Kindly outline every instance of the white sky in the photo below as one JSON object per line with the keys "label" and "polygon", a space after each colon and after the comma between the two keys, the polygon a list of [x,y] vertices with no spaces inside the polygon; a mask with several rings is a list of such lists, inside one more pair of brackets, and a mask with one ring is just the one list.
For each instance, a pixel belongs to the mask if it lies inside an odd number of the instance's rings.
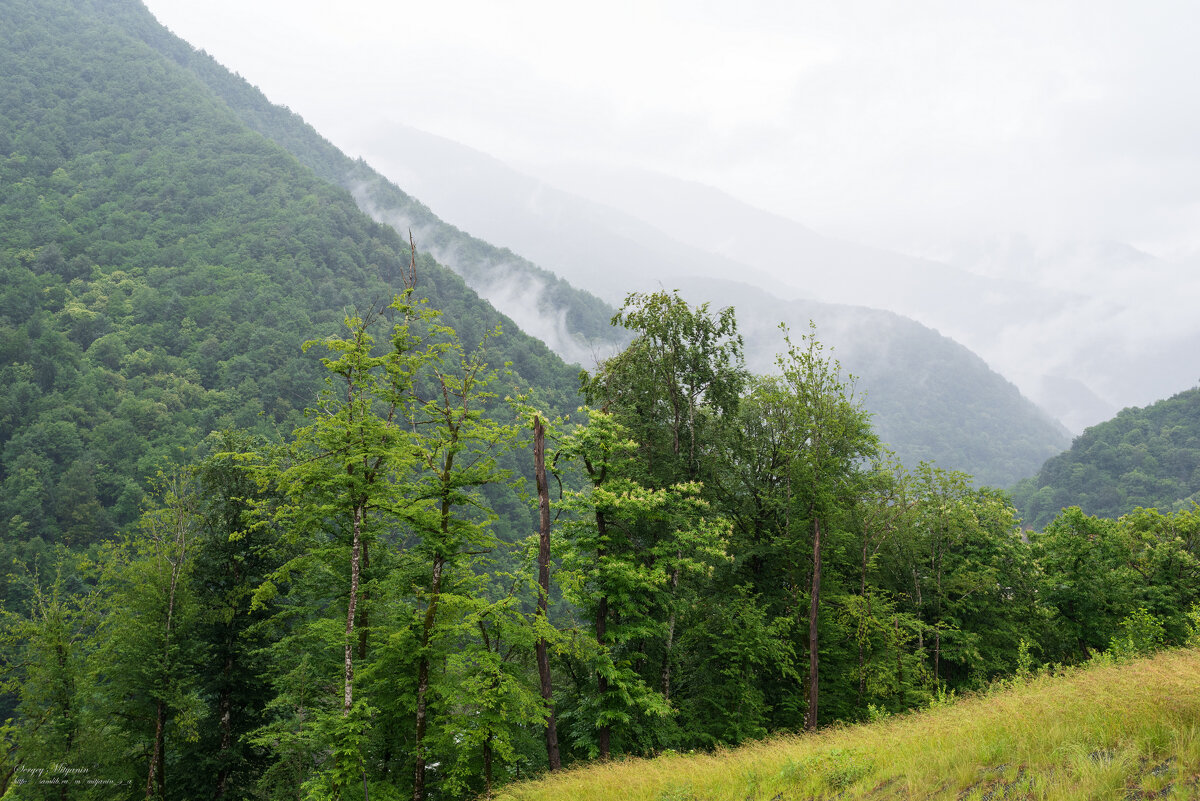
{"label": "white sky", "polygon": [[549,0],[385,2],[381,0],[146,0],[149,9],[169,28],[304,117],[340,148],[371,161],[372,131],[397,122],[438,134],[515,163],[578,160],[649,168],[714,185],[746,201],[830,233],[903,249],[921,249],[955,238],[1021,231],[1043,238],[1117,239],[1172,257],[1200,251],[1200,5],[1189,2],[877,0],[746,2],[573,2]]}

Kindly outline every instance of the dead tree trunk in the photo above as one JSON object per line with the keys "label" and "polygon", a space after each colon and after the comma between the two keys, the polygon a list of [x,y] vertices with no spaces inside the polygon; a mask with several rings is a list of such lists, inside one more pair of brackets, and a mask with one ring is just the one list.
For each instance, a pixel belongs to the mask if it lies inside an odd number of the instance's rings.
{"label": "dead tree trunk", "polygon": [[[539,500],[540,522],[539,530],[538,575],[539,595],[537,613],[543,624],[547,624],[548,612],[550,547],[550,520],[549,493],[545,465],[545,430],[540,418],[534,417],[534,447],[535,473]],[[536,651],[541,694],[547,708],[546,727],[546,739],[549,770],[554,771],[562,767],[557,736],[547,642],[544,636],[538,639]]]}

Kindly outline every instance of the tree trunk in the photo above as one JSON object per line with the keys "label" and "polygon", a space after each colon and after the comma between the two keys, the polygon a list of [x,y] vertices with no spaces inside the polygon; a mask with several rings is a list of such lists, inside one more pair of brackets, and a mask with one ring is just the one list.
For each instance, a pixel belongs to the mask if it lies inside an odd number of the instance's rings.
{"label": "tree trunk", "polygon": [[234,662],[233,653],[233,643],[227,640],[226,645],[227,651],[223,671],[223,681],[218,700],[219,724],[221,735],[218,757],[220,768],[218,773],[215,798],[220,799],[225,797],[230,770],[229,765],[229,756],[233,741],[232,722],[232,702],[230,690],[230,678]]}
{"label": "tree trunk", "polygon": [[[601,596],[597,604],[596,621],[596,635],[598,644],[603,651],[606,646],[606,629],[608,610],[608,600],[606,596]],[[611,729],[608,724],[604,724],[599,727],[598,742],[601,760],[609,758]],[[597,674],[597,686],[598,694],[602,702],[608,691],[608,679],[602,674]],[[597,529],[602,541],[606,541],[607,531],[607,524],[603,514],[596,512]],[[601,561],[604,557],[606,552],[602,549],[597,549],[597,562]]]}
{"label": "tree trunk", "polygon": [[[365,661],[368,644],[369,626],[368,611],[369,591],[364,588],[360,594],[360,601],[361,607],[358,611],[356,625],[358,632],[358,661]],[[361,571],[367,574],[368,581],[370,568],[368,543],[364,541],[361,545]]]}
{"label": "tree trunk", "polygon": [[818,619],[821,572],[821,531],[819,518],[814,518],[813,531],[813,569],[810,600],[809,629],[808,645],[809,649],[809,702],[805,725],[806,730],[812,731],[816,729],[818,720],[819,662]]}
{"label": "tree trunk", "polygon": [[492,769],[493,755],[492,742],[493,736],[490,732],[484,742],[483,751],[483,755],[485,786],[485,792],[484,797],[488,799],[492,798],[493,767]]}
{"label": "tree trunk", "polygon": [[156,711],[155,720],[156,724],[153,751],[150,761],[145,795],[147,799],[153,798],[157,788],[159,798],[165,797],[165,778],[163,774],[163,756],[165,732],[165,719],[166,713],[164,701],[159,700],[156,705]]}
{"label": "tree trunk", "polygon": [[439,596],[444,559],[440,556],[434,556],[430,601],[424,618],[422,638],[422,651],[418,669],[417,702],[415,742],[416,762],[414,776],[413,801],[422,801],[424,794],[424,786],[426,759],[423,742],[427,727],[427,716],[426,703],[429,680],[429,665],[428,647],[431,640]]}
{"label": "tree trunk", "polygon": [[359,589],[361,548],[362,544],[361,535],[363,512],[363,503],[357,503],[352,512],[353,536],[351,558],[351,571],[349,597],[345,632],[344,655],[344,674],[343,717],[348,716],[352,706],[352,695],[355,615]]}
{"label": "tree trunk", "polygon": [[870,608],[870,600],[867,590],[866,580],[868,564],[868,551],[867,536],[864,531],[862,551],[862,558],[860,592],[864,605],[864,610],[860,620],[858,636],[858,664],[859,674],[858,697],[858,707],[862,710],[865,697],[865,672],[864,651],[865,629],[869,626]]}
{"label": "tree trunk", "polygon": [[[676,611],[673,607],[669,616],[667,634],[661,674],[661,684],[664,700],[670,701],[671,657],[677,618]],[[671,598],[674,602],[680,578],[680,569],[678,563],[672,574],[671,583]],[[682,552],[677,550],[677,560],[682,561]]]}
{"label": "tree trunk", "polygon": [[[539,417],[534,417],[534,448],[535,474],[539,500],[540,522],[539,530],[538,575],[539,594],[537,612],[544,624],[548,617],[549,574],[550,560],[550,516],[549,493],[545,467],[544,427]],[[547,707],[546,726],[546,739],[549,770],[554,771],[562,767],[558,742],[554,709],[551,676],[548,655],[548,645],[545,637],[539,637],[536,649],[541,695]]]}
{"label": "tree trunk", "polygon": [[934,670],[935,686],[940,680],[940,620],[935,632],[935,643],[934,666]]}

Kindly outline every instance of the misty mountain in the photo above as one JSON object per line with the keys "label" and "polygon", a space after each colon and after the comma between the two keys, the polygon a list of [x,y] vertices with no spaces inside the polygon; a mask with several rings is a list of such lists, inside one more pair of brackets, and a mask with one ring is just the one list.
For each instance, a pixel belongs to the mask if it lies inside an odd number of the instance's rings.
{"label": "misty mountain", "polygon": [[1092,427],[1075,439],[1069,450],[1049,460],[1033,478],[1020,482],[1012,494],[1028,525],[1041,529],[1065,506],[1079,506],[1085,513],[1114,518],[1140,507],[1155,507],[1162,511],[1191,508],[1200,498],[1200,388],[1192,388],[1143,408],[1126,408],[1112,419]]}
{"label": "misty mountain", "polygon": [[749,367],[758,373],[774,370],[774,355],[785,348],[779,322],[786,324],[794,341],[807,332],[810,319],[816,325],[818,338],[829,346],[845,372],[855,377],[855,390],[873,416],[874,429],[907,466],[930,460],[944,468],[970,471],[980,484],[1007,487],[1068,446],[1070,434],[967,348],[906,317],[884,310],[805,300],[783,301],[749,285],[714,279],[693,279],[679,291],[693,303],[705,302],[755,311],[739,316],[739,328],[744,337]]}
{"label": "misty mountain", "polygon": [[[191,48],[167,34],[135,0],[11,0],[0,34],[0,277],[0,544],[21,548],[47,543],[90,544],[135,521],[156,470],[191,460],[209,432],[239,427],[272,438],[304,421],[302,410],[314,404],[326,376],[316,350],[302,353],[302,342],[341,334],[346,315],[376,313],[401,289],[410,258],[408,240],[360,211],[350,193],[321,178],[278,145],[247,126],[193,71],[146,45],[147,38],[182,52]],[[418,291],[469,343],[500,324],[505,329],[489,353],[499,363],[512,363],[511,389],[533,387],[547,407],[563,411],[576,407],[577,372],[468,288],[461,277],[421,253],[417,259]],[[512,495],[511,509],[526,508]]]}
{"label": "misty mountain", "polygon": [[[244,122],[287,149],[317,174],[349,191],[363,211],[397,229],[403,238],[411,230],[419,245],[454,270],[501,311],[566,358],[589,365],[618,345],[623,336],[606,325],[613,308],[542,268],[552,268],[617,304],[627,291],[677,287],[698,301],[704,293],[696,272],[723,279],[770,281],[731,259],[681,245],[644,222],[543,186],[540,201],[536,182],[522,185],[536,206],[527,208],[512,195],[495,195],[517,173],[480,154],[472,154],[451,143],[417,134],[410,140],[396,139],[399,161],[425,170],[445,169],[445,177],[415,184],[440,199],[436,186],[457,186],[465,197],[479,198],[478,216],[446,224],[434,213],[440,200],[416,200],[418,189],[408,186],[415,168],[390,181],[364,162],[348,159],[295,114],[271,104],[257,90],[154,25],[143,30],[145,41],[201,78]],[[862,377],[881,434],[910,464],[923,458],[972,473],[982,482],[1004,486],[1032,473],[1046,459],[1066,446],[1067,436],[1024,401],[1009,403],[1012,388],[964,350],[926,330],[919,336],[908,335],[916,328],[862,311],[862,332],[846,340],[845,366]],[[812,316],[824,330],[853,329],[845,312],[782,304],[767,293],[729,284],[702,299],[728,306],[740,291],[739,320],[750,336],[749,360],[754,368],[769,369],[781,344],[774,326],[784,320],[801,333]],[[536,255],[516,250],[501,230],[522,231],[531,240],[540,226],[555,233],[539,240],[557,243],[562,250]],[[971,375],[976,391],[951,391],[948,386]],[[955,354],[948,363],[939,350]]]}
{"label": "misty mountain", "polygon": [[1197,375],[1195,354],[1200,351],[1200,322],[1194,312],[1200,297],[1200,279],[1194,265],[1166,261],[1126,244],[1115,242],[1060,241],[1040,242],[1016,234],[953,244],[941,254],[946,261],[985,276],[1013,276],[1055,293],[1074,293],[1064,305],[1050,314],[1028,315],[1010,321],[1002,334],[1031,367],[1028,394],[1050,408],[1063,406],[1073,409],[1061,417],[1075,431],[1108,418],[1122,407],[1147,405],[1193,384]]}
{"label": "misty mountain", "polygon": [[[863,308],[864,303],[831,304],[799,299],[806,294],[796,289],[780,298],[781,286],[767,274],[730,258],[679,242],[650,224],[611,207],[574,196],[521,173],[483,154],[410,128],[397,127],[386,138],[394,146],[377,159],[382,169],[435,209],[451,215],[462,228],[513,249],[616,304],[631,290],[677,289],[691,301],[736,306],[752,370],[771,371],[782,343],[776,324],[785,321],[796,332],[805,333],[810,317],[817,323],[820,336],[832,344],[846,369],[859,376],[881,435],[909,465],[923,459],[974,474],[982,482],[1006,486],[1026,476],[1068,445],[1068,433],[971,352],[924,326],[895,314]],[[729,207],[731,226],[774,237],[755,223],[763,213],[734,204]],[[368,206],[377,219],[387,219],[388,212],[374,201]],[[968,272],[942,268],[949,276],[976,281]],[[726,197],[710,189],[697,187],[697,196]],[[633,205],[644,209],[646,197],[639,197]],[[680,192],[683,202],[695,196]],[[669,198],[656,198],[665,207]]]}
{"label": "misty mountain", "polygon": [[436,217],[428,207],[362,161],[349,158],[289,109],[272,104],[255,88],[217,63],[214,59],[171,34],[147,15],[150,22],[131,20],[128,26],[142,41],[204,82],[248,127],[275,141],[320,177],[350,192],[364,212],[395,229],[406,240],[411,232],[418,250],[430,253],[441,263],[451,267],[473,288],[526,331],[545,342],[564,359],[587,365],[593,364],[597,355],[611,352],[624,338],[609,325],[612,309],[590,293],[581,290],[517,254],[474,237]]}
{"label": "misty mountain", "polygon": [[[371,150],[373,163],[457,225],[524,255],[611,302],[619,302],[625,288],[650,289],[699,277],[744,281],[784,300],[801,298],[886,309],[908,316],[968,346],[1029,393],[1054,415],[1070,420],[1075,431],[1119,408],[1088,386],[1089,375],[1076,369],[1046,342],[1031,342],[1029,321],[1057,321],[1088,299],[1069,288],[1043,287],[1029,281],[981,274],[962,267],[858,245],[823,236],[794,221],[751,207],[714,188],[644,171],[542,165],[524,173],[486,155],[435,136],[399,125],[380,130]],[[1067,381],[1080,390],[1065,396],[1050,389]]]}
{"label": "misty mountain", "polygon": [[1121,407],[1147,404],[1190,385],[1195,379],[1192,356],[1200,345],[1200,324],[1193,311],[1200,298],[1200,281],[1194,265],[1168,262],[1122,242],[1036,241],[1019,233],[970,241],[953,240],[920,258],[857,245],[820,235],[795,222],[752,207],[712,188],[644,171],[599,171],[577,166],[543,167],[546,180],[606,203],[621,203],[621,208],[677,238],[769,271],[779,286],[809,289],[804,294],[822,299],[885,308],[915,318],[969,347],[1075,432],[1112,416]]}

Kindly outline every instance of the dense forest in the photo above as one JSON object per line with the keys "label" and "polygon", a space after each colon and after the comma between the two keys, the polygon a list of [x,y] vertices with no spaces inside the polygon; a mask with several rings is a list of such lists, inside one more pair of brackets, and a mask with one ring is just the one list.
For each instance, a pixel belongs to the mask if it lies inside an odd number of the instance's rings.
{"label": "dense forest", "polygon": [[[0,93],[0,182],[4,187],[0,224],[4,246],[0,254],[0,426],[0,527],[8,544],[42,540],[86,544],[136,520],[147,479],[162,464],[183,458],[208,432],[232,426],[266,433],[293,428],[320,385],[320,363],[299,351],[304,338],[336,332],[345,310],[389,302],[410,263],[409,242],[361,214],[348,194],[319,179],[276,146],[246,128],[190,75],[73,4],[9,3],[0,62],[6,78]],[[421,256],[419,291],[452,317],[461,332],[474,340],[501,321],[508,331],[499,353],[525,384],[553,397],[553,408],[567,408],[576,391],[576,372],[478,298],[459,277]],[[57,36],[29,36],[56,27]]]}
{"label": "dense forest", "polygon": [[1047,461],[1037,475],[1018,484],[1013,491],[1014,499],[1029,526],[1042,527],[1065,506],[1076,505],[1090,514],[1114,517],[1144,506],[1165,509],[1188,509],[1198,500],[1200,489],[1200,389],[1193,388],[1142,409],[1125,409],[1114,418],[1088,429],[1063,453]]}
{"label": "dense forest", "polygon": [[925,462],[902,466],[882,444],[857,388],[812,329],[791,333],[770,376],[749,372],[734,310],[690,304],[674,293],[631,294],[615,316],[563,284],[554,290],[575,304],[574,334],[622,331],[612,355],[582,376],[391,227],[371,220],[343,185],[248,126],[187,64],[146,44],[160,34],[143,8],[121,0],[6,0],[0,40],[0,553],[4,568],[0,633],[0,792],[15,798],[460,798],[488,792],[507,781],[584,760],[719,746],[784,731],[877,717],[928,704],[1038,662],[1077,662],[1101,650],[1142,650],[1185,639],[1195,623],[1197,523],[1195,508],[1100,519],[1069,508],[1026,537],[1006,496]]}
{"label": "dense forest", "polygon": [[[1021,537],[1015,510],[1000,494],[928,465],[907,471],[886,456],[840,370],[811,333],[790,342],[774,377],[745,372],[733,313],[692,307],[670,294],[632,295],[618,320],[637,333],[631,344],[584,381],[587,405],[568,420],[550,419],[527,397],[493,403],[503,375],[488,359],[498,333],[467,345],[429,304],[404,291],[387,309],[345,320],[342,332],[305,345],[322,354],[327,386],[298,428],[281,440],[232,429],[207,437],[190,462],[160,472],[138,525],[87,549],[57,547],[47,567],[14,572],[2,632],[9,703],[4,779],[24,798],[58,797],[60,786],[39,784],[37,770],[61,764],[102,783],[75,792],[152,798],[259,797],[459,798],[487,792],[506,781],[582,760],[738,743],[774,732],[873,718],[936,702],[1038,663],[1079,661],[1101,651],[1142,652],[1189,638],[1197,625],[1198,514],[1143,511],[1112,521],[1067,509],[1041,532]],[[502,458],[515,454],[535,467],[527,508],[539,508],[537,533],[506,537],[504,496],[487,489],[519,483]]]}

